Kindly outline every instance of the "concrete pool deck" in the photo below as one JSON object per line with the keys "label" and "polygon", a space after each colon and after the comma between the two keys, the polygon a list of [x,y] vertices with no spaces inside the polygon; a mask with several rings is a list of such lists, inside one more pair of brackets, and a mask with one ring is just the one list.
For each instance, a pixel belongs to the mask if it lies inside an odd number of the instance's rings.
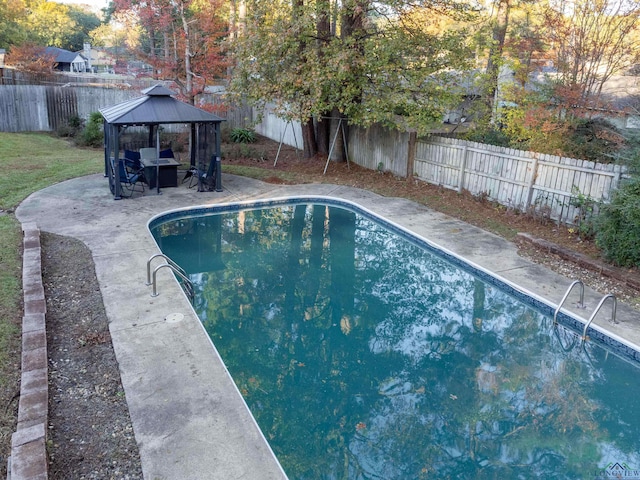
{"label": "concrete pool deck", "polygon": [[[181,289],[166,268],[158,272],[158,297],[150,297],[151,287],[146,286],[146,261],[159,251],[147,229],[147,221],[157,214],[176,208],[301,195],[329,196],[350,201],[376,213],[512,284],[554,305],[558,304],[572,281],[518,256],[515,245],[499,237],[408,200],[384,197],[351,187],[322,184],[287,186],[269,184],[242,177],[223,175],[224,192],[198,192],[183,185],[177,188],[165,188],[159,196],[154,191],[115,202],[109,191],[107,179],[101,175],[92,175],[60,183],[32,194],[15,211],[19,221],[36,225],[42,231],[73,237],[85,242],[92,253],[138,446],[145,479],[222,479],[243,478],[255,480],[286,478],[254,422]],[[640,313],[618,302],[616,326],[608,323],[612,306],[604,305],[594,323],[635,345],[640,345]],[[586,321],[603,296],[587,288],[585,292],[586,309],[576,310],[577,292],[567,301],[567,308]]]}

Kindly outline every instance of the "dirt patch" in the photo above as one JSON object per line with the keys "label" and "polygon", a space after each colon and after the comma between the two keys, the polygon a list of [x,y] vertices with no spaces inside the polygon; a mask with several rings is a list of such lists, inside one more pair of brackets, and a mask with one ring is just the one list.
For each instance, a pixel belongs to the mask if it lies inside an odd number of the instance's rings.
{"label": "dirt patch", "polygon": [[108,323],[90,252],[84,244],[78,240],[42,232],[41,236],[43,277],[47,302],[47,334],[49,365],[49,413],[48,450],[50,462],[49,479],[142,479],[142,474],[138,452],[108,328]]}

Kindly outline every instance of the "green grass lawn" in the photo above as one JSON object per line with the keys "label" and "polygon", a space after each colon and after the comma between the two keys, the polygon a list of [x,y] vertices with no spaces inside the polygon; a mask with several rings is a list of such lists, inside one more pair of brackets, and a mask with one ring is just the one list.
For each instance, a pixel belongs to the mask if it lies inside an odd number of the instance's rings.
{"label": "green grass lawn", "polygon": [[[22,240],[21,227],[13,212],[20,202],[32,193],[50,185],[72,178],[103,171],[103,150],[77,148],[66,140],[52,137],[46,134],[17,134],[0,132],[0,226],[0,403],[3,407],[0,411],[0,458],[7,458],[11,435],[15,429],[15,403],[14,395],[18,393],[18,382],[20,371],[20,326],[22,315],[21,286],[21,246]],[[4,471],[5,465],[0,465],[0,472]]]}
{"label": "green grass lawn", "polygon": [[0,132],[0,167],[2,171],[0,178],[0,209],[6,210],[15,208],[28,195],[45,187],[64,180],[92,173],[102,172],[104,155],[102,150],[77,148],[64,139],[54,138],[44,134],[16,134]]}

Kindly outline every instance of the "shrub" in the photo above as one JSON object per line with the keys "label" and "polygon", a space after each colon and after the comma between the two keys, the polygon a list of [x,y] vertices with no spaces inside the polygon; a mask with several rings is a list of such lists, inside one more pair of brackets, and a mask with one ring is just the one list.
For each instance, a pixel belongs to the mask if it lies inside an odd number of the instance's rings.
{"label": "shrub", "polygon": [[231,140],[235,143],[252,143],[257,140],[255,132],[253,130],[245,128],[234,128],[230,133]]}
{"label": "shrub", "polygon": [[67,122],[70,127],[78,129],[83,127],[84,123],[83,119],[79,116],[77,115],[72,115],[68,118]]}
{"label": "shrub", "polygon": [[496,129],[480,129],[476,130],[472,130],[463,136],[464,139],[475,142],[506,147],[510,146],[509,139],[505,133]]}
{"label": "shrub", "polygon": [[589,195],[584,195],[575,184],[572,188],[572,196],[569,201],[569,204],[577,208],[577,214],[574,219],[574,223],[576,227],[576,232],[581,240],[586,240],[594,239],[595,231],[595,227],[594,222],[596,217],[595,213],[598,209],[598,202]]}
{"label": "shrub", "polygon": [[601,163],[613,163],[615,154],[624,150],[628,145],[626,140],[614,125],[608,121],[603,119],[592,119],[586,120],[582,119],[577,121],[574,127],[567,132],[567,137],[564,143],[564,155]]}
{"label": "shrub", "polygon": [[634,177],[613,193],[611,203],[603,205],[596,220],[596,243],[607,259],[618,265],[628,267],[635,266],[640,268],[640,177]]}
{"label": "shrub", "polygon": [[98,112],[93,112],[90,116],[78,140],[78,143],[83,146],[98,147],[102,146],[104,141],[103,124],[103,116]]}
{"label": "shrub", "polygon": [[56,130],[56,135],[60,137],[76,137],[83,127],[84,122],[83,122],[82,118],[77,115],[71,115],[67,120],[65,124],[59,126]]}

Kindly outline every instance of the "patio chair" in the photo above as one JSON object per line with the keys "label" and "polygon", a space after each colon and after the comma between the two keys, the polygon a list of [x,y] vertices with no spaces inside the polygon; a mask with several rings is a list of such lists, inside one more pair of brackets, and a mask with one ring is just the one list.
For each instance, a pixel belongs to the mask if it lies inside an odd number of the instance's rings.
{"label": "patio chair", "polygon": [[[121,187],[121,195],[131,197],[137,185],[140,185],[142,194],[144,192],[144,184],[142,181],[143,175],[136,173],[129,172],[125,165],[125,159],[118,159],[118,169]],[[111,163],[114,181],[115,182],[115,167],[113,159],[111,159]]]}
{"label": "patio chair", "polygon": [[199,179],[208,191],[214,191],[216,184],[216,178],[217,162],[213,156],[206,171],[197,169],[196,167],[191,167],[186,173],[183,182],[189,179],[189,189],[199,184]]}
{"label": "patio chair", "polygon": [[175,155],[172,149],[170,148],[162,150],[159,153],[159,158],[166,158],[175,159]]}
{"label": "patio chair", "polygon": [[181,183],[185,183],[189,179],[189,183],[188,188],[192,188],[195,184],[197,184],[199,170],[194,166],[191,166],[186,172],[184,177]]}
{"label": "patio chair", "polygon": [[124,155],[124,159],[125,167],[130,174],[140,175],[140,181],[147,183],[144,174],[144,166],[140,160],[140,153],[135,151],[125,150]]}
{"label": "patio chair", "polygon": [[154,147],[147,147],[143,148],[140,148],[140,152],[139,152],[142,159],[150,159],[155,160],[157,157],[156,148]]}

